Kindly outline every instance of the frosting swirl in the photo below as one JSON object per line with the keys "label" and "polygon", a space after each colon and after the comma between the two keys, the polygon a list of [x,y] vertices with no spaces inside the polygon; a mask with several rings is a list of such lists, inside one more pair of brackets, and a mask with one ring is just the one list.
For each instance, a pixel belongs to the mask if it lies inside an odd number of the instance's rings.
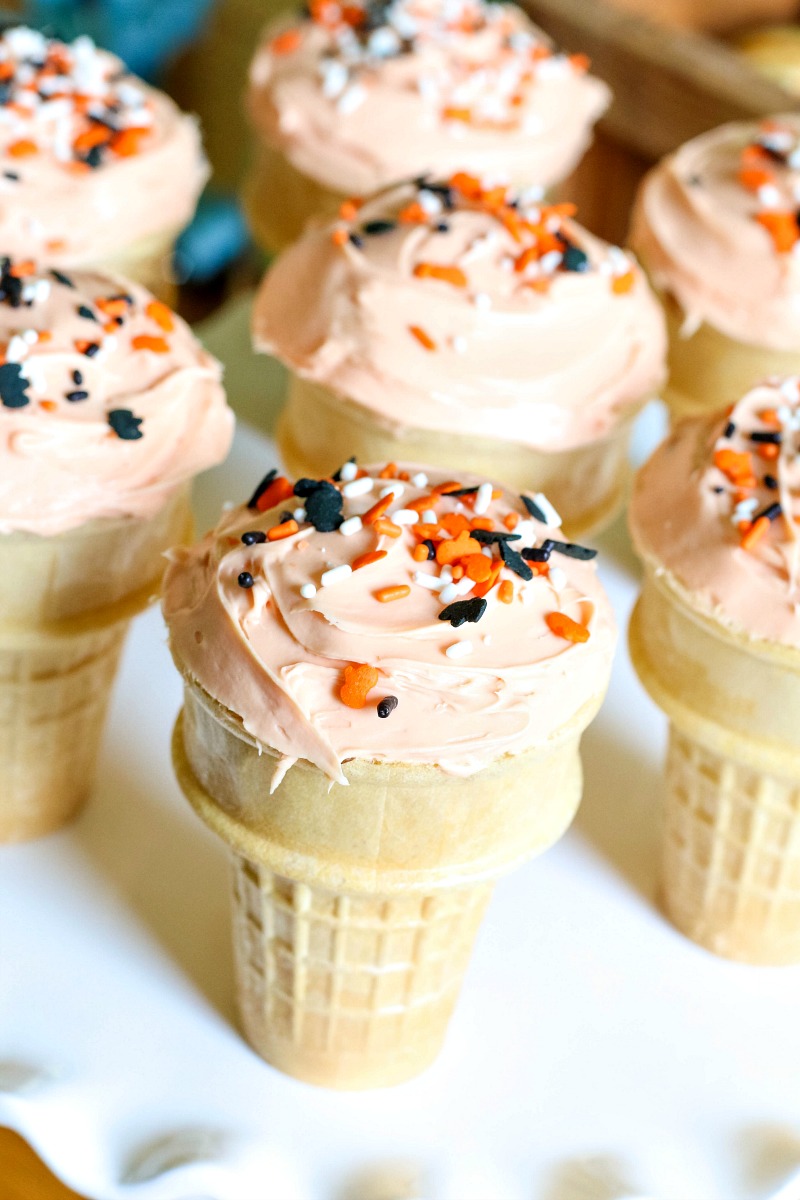
{"label": "frosting swirl", "polygon": [[178,230],[189,221],[208,173],[195,120],[183,114],[168,97],[127,72],[120,60],[83,37],[68,44],[19,26],[0,34],[0,243],[5,254],[31,255],[57,265],[95,264],[142,240]]}
{"label": "frosting swirl", "polygon": [[530,195],[488,185],[461,171],[445,182],[423,180],[397,185],[360,206],[343,205],[344,218],[334,229],[312,230],[280,256],[267,275],[255,302],[253,324],[256,348],[275,354],[302,376],[318,382],[368,408],[392,431],[408,427],[505,438],[543,450],[565,449],[604,437],[634,406],[650,396],[662,381],[665,344],[662,312],[632,257],[592,236],[572,220],[574,205],[545,205]]}
{"label": "frosting swirl", "polygon": [[704,321],[733,339],[778,350],[796,351],[800,341],[800,229],[796,220],[800,203],[800,115],[787,114],[759,123],[730,123],[693,139],[652,169],[642,186],[633,215],[631,245],[641,257],[657,286],[674,296],[686,316],[685,331],[690,334]]}
{"label": "frosting swirl", "polygon": [[196,547],[174,550],[164,581],[164,608],[173,652],[180,669],[241,718],[247,732],[283,757],[274,786],[297,758],[313,762],[333,780],[346,783],[340,764],[350,758],[437,764],[448,772],[468,776],[502,755],[544,743],[587,703],[599,700],[606,688],[615,638],[613,616],[591,560],[594,552],[562,542],[555,514],[543,497],[518,498],[475,478],[448,482],[443,473],[411,466],[361,469],[349,462],[334,481],[301,480],[295,485],[271,472],[248,505],[230,511]]}
{"label": "frosting swirl", "polygon": [[773,379],[750,390],[727,415],[683,421],[637,475],[630,510],[631,531],[638,551],[659,570],[667,570],[703,612],[753,637],[800,648],[800,377]]}
{"label": "frosting swirl", "polygon": [[178,484],[225,457],[232,437],[233,417],[225,402],[219,364],[203,350],[185,323],[145,289],[107,275],[91,272],[36,271],[35,264],[2,258],[0,270],[0,533],[19,531],[51,536],[98,517],[151,516]]}
{"label": "frosting swirl", "polygon": [[335,0],[313,0],[309,19],[297,25],[270,28],[250,71],[249,113],[256,128],[270,144],[280,148],[298,170],[338,193],[366,193],[420,170],[449,171],[466,164],[474,170],[549,186],[568,175],[589,143],[591,127],[608,106],[610,94],[604,83],[588,75],[585,57],[560,54],[517,6],[474,0],[375,0],[371,3],[340,4]]}

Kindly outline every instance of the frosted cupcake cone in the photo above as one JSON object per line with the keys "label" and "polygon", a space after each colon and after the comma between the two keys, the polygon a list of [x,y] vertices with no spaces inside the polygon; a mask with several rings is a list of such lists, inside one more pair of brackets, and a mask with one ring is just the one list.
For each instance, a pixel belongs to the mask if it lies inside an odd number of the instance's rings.
{"label": "frosted cupcake cone", "polygon": [[[361,475],[348,464],[339,483],[299,481],[307,513],[281,521],[293,485],[273,478],[251,507],[232,511],[195,550],[176,553],[166,575],[164,608],[173,656],[185,679],[185,704],[172,747],[179,782],[198,813],[234,852],[234,934],[240,1011],[246,1036],[266,1060],[289,1074],[326,1086],[352,1088],[391,1085],[424,1069],[440,1048],[494,880],[558,840],[570,822],[581,797],[579,738],[605,694],[613,637],[610,612],[583,547],[560,550],[522,502],[462,474],[473,503],[434,490],[445,476],[409,467],[402,482],[388,470]],[[547,571],[537,576],[511,543],[515,542]],[[407,523],[408,513],[425,513],[425,529]],[[485,541],[471,539],[469,512]],[[460,587],[447,581],[457,570],[465,570]],[[435,548],[432,561],[422,532]]]}
{"label": "frosted cupcake cone", "polygon": [[800,372],[800,272],[794,247],[800,234],[796,218],[800,163],[800,120],[795,113],[766,121],[725,125],[691,141],[654,168],[642,185],[634,212],[630,242],[650,276],[665,306],[669,339],[669,376],[664,395],[675,418],[717,411],[735,401],[742,391],[769,376]]}
{"label": "frosted cupcake cone", "polygon": [[0,53],[5,71],[0,105],[0,215],[0,246],[4,253],[70,270],[77,268],[117,272],[145,286],[165,302],[174,298],[171,262],[172,245],[178,233],[189,223],[208,173],[195,120],[182,113],[167,96],[127,73],[119,58],[96,48],[87,37],[68,44],[19,26],[0,33]]}
{"label": "frosted cupcake cone", "polygon": [[312,5],[308,19],[288,26],[285,18],[268,29],[251,66],[248,111],[258,142],[245,205],[255,234],[267,250],[278,251],[299,237],[311,216],[334,213],[345,196],[365,195],[400,180],[433,171],[446,174],[461,167],[526,187],[550,188],[568,176],[589,144],[592,126],[609,105],[608,87],[588,74],[586,56],[561,54],[517,6],[473,0],[402,0],[378,12],[374,6]]}
{"label": "frosted cupcake cone", "polygon": [[[639,677],[670,720],[662,891],[667,912],[678,928],[712,952],[754,963],[800,962],[800,633],[794,601],[798,548],[795,517],[797,474],[798,391],[795,380],[755,389],[734,408],[731,418],[687,421],[641,472],[632,500],[631,521],[635,542],[646,563],[645,584],[630,626],[630,649]],[[759,460],[758,449],[779,444],[763,436],[780,436],[779,457]],[[783,512],[789,512],[793,528],[785,526]]]}
{"label": "frosted cupcake cone", "polygon": [[278,435],[281,453],[294,474],[326,475],[350,455],[369,461],[398,457],[500,477],[519,489],[545,490],[571,535],[580,537],[610,521],[623,501],[628,481],[627,450],[633,417],[662,381],[665,340],[662,314],[636,262],[623,252],[596,239],[572,220],[573,205],[543,206],[502,187],[488,187],[462,171],[447,181],[397,185],[354,210],[349,220],[309,232],[272,265],[255,302],[253,324],[255,346],[280,358],[294,373]]}
{"label": "frosted cupcake cone", "polygon": [[165,549],[191,536],[188,479],[223,454],[232,432],[215,362],[203,351],[183,322],[139,286],[97,273],[43,271],[5,259],[0,264],[0,333],[8,357],[0,369],[0,842],[32,838],[57,828],[78,811],[91,787],[100,737],[119,654],[130,619],[153,599],[159,588]]}

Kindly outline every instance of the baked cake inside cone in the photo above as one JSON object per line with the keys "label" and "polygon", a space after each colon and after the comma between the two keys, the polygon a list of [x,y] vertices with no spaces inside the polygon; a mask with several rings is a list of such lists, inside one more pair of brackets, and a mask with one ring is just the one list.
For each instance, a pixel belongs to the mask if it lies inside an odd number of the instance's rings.
{"label": "baked cake inside cone", "polygon": [[236,867],[234,926],[241,1016],[248,1039],[267,1060],[288,1073],[331,1087],[363,1087],[390,1084],[421,1071],[441,1045],[481,915],[496,878],[553,843],[568,826],[580,798],[579,738],[605,694],[615,638],[613,617],[596,575],[593,550],[564,540],[557,515],[544,495],[517,495],[478,477],[400,463],[363,468],[350,460],[331,477],[291,481],[271,471],[245,506],[231,510],[197,547],[175,551],[165,577],[164,607],[173,655],[186,683],[185,706],[173,745],[178,778],[192,805],[233,850]]}
{"label": "baked cake inside cone", "polygon": [[0,334],[5,359],[0,366],[0,841],[32,837],[58,827],[84,803],[91,785],[101,729],[120,649],[129,620],[157,593],[166,548],[190,537],[189,484],[191,477],[225,455],[232,435],[232,416],[225,403],[218,365],[200,346],[184,322],[148,292],[126,280],[96,272],[67,272],[5,257],[0,260]]}
{"label": "baked cake inside cone", "polygon": [[772,374],[795,374],[800,367],[800,116],[787,113],[759,122],[730,123],[693,139],[652,169],[641,186],[632,220],[631,244],[665,302],[669,326],[669,378],[665,394],[675,417],[703,412],[712,413],[738,400],[742,392]]}
{"label": "baked cake inside cone", "polygon": [[352,453],[363,461],[400,457],[503,479],[518,489],[544,490],[558,509],[570,534],[578,537],[608,522],[620,507],[627,483],[627,447],[633,418],[663,378],[665,339],[662,314],[638,265],[630,255],[595,238],[574,221],[574,204],[544,205],[538,195],[491,185],[463,171],[445,180],[427,179],[395,185],[362,204],[347,203],[338,222],[309,232],[272,264],[256,299],[252,323],[256,348],[277,356],[294,374],[279,431],[279,446],[292,473],[322,475]]}
{"label": "baked cake inside cone", "polygon": [[646,568],[645,586],[633,617],[630,638],[633,661],[645,686],[670,719],[663,885],[667,912],[682,931],[715,953],[752,962],[800,962],[800,512],[800,379],[786,376],[755,387],[726,414],[683,421],[637,476],[631,506],[631,531]]}
{"label": "baked cake inside cone", "polygon": [[270,250],[277,251],[299,236],[310,216],[333,213],[341,200],[354,193],[365,195],[401,179],[432,171],[447,174],[460,168],[525,185],[554,186],[572,171],[590,142],[592,127],[608,106],[610,95],[607,86],[589,74],[585,55],[561,53],[516,5],[469,0],[396,0],[392,4],[341,4],[313,3],[303,21],[282,19],[268,28],[251,67],[248,109],[257,139],[255,162],[246,192],[248,214],[256,235]]}

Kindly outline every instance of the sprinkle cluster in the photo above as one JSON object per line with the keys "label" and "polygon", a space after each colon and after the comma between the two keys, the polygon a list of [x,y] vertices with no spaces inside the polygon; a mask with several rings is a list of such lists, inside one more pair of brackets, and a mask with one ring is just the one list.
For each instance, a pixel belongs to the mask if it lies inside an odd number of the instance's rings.
{"label": "sprinkle cluster", "polygon": [[82,37],[69,44],[44,37],[40,32],[24,27],[7,29],[0,38],[0,145],[7,158],[19,161],[19,169],[3,171],[6,186],[19,181],[24,162],[46,151],[68,171],[89,171],[139,153],[152,132],[154,118],[151,104],[142,87],[122,70],[115,58],[97,49],[89,38]]}
{"label": "sprinkle cluster", "polygon": [[[524,110],[529,89],[544,77],[583,75],[590,65],[584,55],[561,55],[536,29],[520,27],[518,16],[507,7],[478,0],[402,0],[347,3],[336,0],[312,0],[308,13],[313,26],[326,32],[328,44],[319,66],[322,92],[344,114],[355,111],[367,99],[370,75],[382,62],[438,46],[446,52],[447,67],[423,69],[415,85],[425,100],[439,109],[442,121],[491,129],[516,128],[524,124]],[[301,47],[307,32],[302,26],[287,29],[271,40],[270,49],[275,56],[291,55]],[[483,52],[475,47],[476,39],[482,36],[487,43]]]}
{"label": "sprinkle cluster", "polygon": [[719,472],[719,480],[712,484],[714,492],[725,499],[730,519],[738,532],[742,549],[751,553],[780,541],[797,541],[800,534],[796,523],[799,511],[796,471],[800,449],[800,377],[788,377],[776,385],[777,406],[761,408],[746,427],[737,419],[735,409],[713,448],[713,463]]}
{"label": "sprinkle cluster", "polygon": [[[241,544],[254,547],[301,535],[310,528],[347,538],[368,529],[374,537],[373,548],[321,572],[317,582],[302,584],[299,595],[310,602],[320,588],[331,588],[365,570],[364,587],[369,588],[369,567],[387,558],[391,544],[403,544],[409,551],[394,583],[371,589],[375,604],[401,603],[420,588],[435,598],[438,620],[457,630],[479,624],[491,604],[531,603],[532,589],[546,584],[555,601],[568,582],[557,557],[591,560],[597,551],[557,538],[561,518],[543,494],[525,495],[499,519],[489,511],[505,494],[488,482],[464,486],[456,479],[432,486],[424,471],[411,476],[391,462],[373,476],[351,460],[330,478],[292,481],[272,470],[258,485],[246,506],[256,513],[277,512],[277,521],[267,529],[249,529],[241,534]],[[344,670],[339,699],[349,707],[362,708],[381,675],[374,665],[353,663]],[[573,644],[588,641],[591,630],[555,606],[544,616],[549,632]],[[471,637],[461,637],[442,648],[449,660],[467,659],[475,650]],[[258,580],[262,559],[256,554],[237,578],[238,585],[249,592]],[[378,716],[388,717],[398,705],[398,697],[388,696],[377,702]],[[410,499],[404,495],[408,486],[423,495]]]}
{"label": "sprinkle cluster", "polygon": [[778,253],[785,254],[792,251],[800,238],[800,134],[772,118],[761,123],[756,138],[742,150],[738,177],[739,183],[756,197],[759,206],[753,218],[767,230]]}
{"label": "sprinkle cluster", "polygon": [[[63,271],[53,270],[39,273],[35,263],[2,257],[0,261],[0,303],[20,311],[20,325],[0,347],[0,410],[34,407],[45,413],[57,413],[65,405],[76,405],[90,400],[91,393],[83,370],[65,364],[61,395],[48,396],[48,385],[40,369],[42,349],[53,340],[53,331],[42,327],[53,287],[78,293],[73,279]],[[116,349],[131,317],[143,315],[132,295],[113,289],[86,302],[75,298],[74,309],[77,320],[86,325],[87,335],[74,340],[74,351],[88,359],[101,361]],[[144,308],[144,315],[153,331],[130,337],[132,351],[157,355],[169,353],[168,335],[175,327],[172,311],[160,301],[149,299]],[[143,438],[142,419],[126,408],[114,408],[105,412],[110,431],[123,441]],[[34,400],[31,395],[32,389],[42,397]]]}

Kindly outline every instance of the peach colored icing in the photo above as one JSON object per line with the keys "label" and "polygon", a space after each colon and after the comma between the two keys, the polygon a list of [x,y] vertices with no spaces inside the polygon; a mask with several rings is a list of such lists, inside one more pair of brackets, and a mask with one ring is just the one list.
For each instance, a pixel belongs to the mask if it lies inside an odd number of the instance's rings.
{"label": "peach colored icing", "polygon": [[637,548],[646,560],[673,576],[703,612],[754,637],[800,648],[800,377],[770,380],[747,393],[728,415],[687,420],[663,443],[636,477],[630,513],[631,531]]}
{"label": "peach colored icing", "polygon": [[[508,524],[518,521],[508,547],[528,549],[561,536],[556,527],[530,517],[520,498],[485,486],[468,497],[431,496],[431,488],[446,481],[444,473],[406,465],[403,482],[388,502],[388,533],[369,521],[369,509],[399,484],[374,468],[350,481],[357,468],[349,464],[328,497],[342,493],[344,525],[325,533],[308,523],[314,501],[287,495],[262,515],[256,506],[233,509],[196,547],[174,551],[164,581],[164,608],[173,651],[181,669],[242,719],[248,733],[289,760],[306,759],[342,783],[341,762],[351,758],[437,764],[450,773],[471,775],[499,756],[545,742],[585,704],[606,690],[615,639],[613,615],[593,565],[552,548],[547,561],[531,565],[517,558],[527,580],[500,563],[497,544],[465,546],[476,561],[462,556],[454,563],[470,570],[456,586],[446,582],[452,567],[412,557],[421,537],[427,533],[441,558],[450,547],[459,523],[466,528],[480,514],[480,524],[508,535]],[[340,696],[346,668],[357,663],[376,668],[375,681],[361,709],[348,706]],[[286,510],[296,515],[284,538],[246,546],[241,534],[275,529]],[[439,617],[448,604],[466,602],[486,609],[480,617],[455,626]],[[552,633],[546,619],[555,612],[572,619],[583,643]],[[388,695],[399,701],[388,720],[379,718],[377,706]],[[480,586],[471,580],[486,573],[486,562],[500,573]],[[376,550],[386,552],[379,560],[358,567],[357,559]],[[382,588],[403,588],[399,599],[380,601]],[[478,485],[471,476],[459,486]],[[262,502],[274,503],[274,489]]]}
{"label": "peach colored icing", "polygon": [[63,274],[5,260],[0,258],[0,454],[0,534],[18,531],[51,536],[98,517],[149,516],[155,513],[178,484],[224,458],[232,439],[233,417],[225,402],[219,364],[201,348],[186,324],[142,288],[112,276],[91,272]]}
{"label": "peach colored icing", "polygon": [[96,48],[87,37],[66,45],[25,27],[8,30],[0,38],[0,244],[4,253],[32,256],[58,266],[97,263],[150,236],[175,234],[192,216],[197,198],[208,174],[196,123],[166,96],[128,73],[118,58]]}
{"label": "peach colored icing", "polygon": [[781,350],[797,350],[800,345],[800,247],[795,216],[800,205],[800,116],[790,114],[760,123],[732,123],[695,138],[656,166],[644,181],[634,212],[630,241],[659,288],[673,295],[686,316],[686,331],[691,334],[703,320],[733,339]]}
{"label": "peach colored icing", "polygon": [[633,258],[592,236],[568,217],[572,205],[546,207],[527,196],[484,185],[459,172],[453,184],[401,184],[375,197],[335,229],[312,230],[280,256],[266,277],[254,306],[253,326],[256,348],[276,355],[299,373],[368,408],[392,432],[411,427],[506,439],[544,450],[565,449],[603,437],[636,405],[654,393],[663,378],[665,343],[662,312]]}
{"label": "peach colored icing", "polygon": [[384,5],[340,5],[334,0],[317,0],[311,7],[311,19],[294,26],[271,27],[251,66],[249,107],[254,126],[267,141],[281,150],[298,170],[341,194],[363,193],[426,170],[449,172],[461,166],[521,182],[549,186],[567,175],[585,151],[593,124],[609,105],[610,93],[604,83],[586,74],[586,60],[557,53],[543,33],[515,5],[469,0],[398,0]]}

